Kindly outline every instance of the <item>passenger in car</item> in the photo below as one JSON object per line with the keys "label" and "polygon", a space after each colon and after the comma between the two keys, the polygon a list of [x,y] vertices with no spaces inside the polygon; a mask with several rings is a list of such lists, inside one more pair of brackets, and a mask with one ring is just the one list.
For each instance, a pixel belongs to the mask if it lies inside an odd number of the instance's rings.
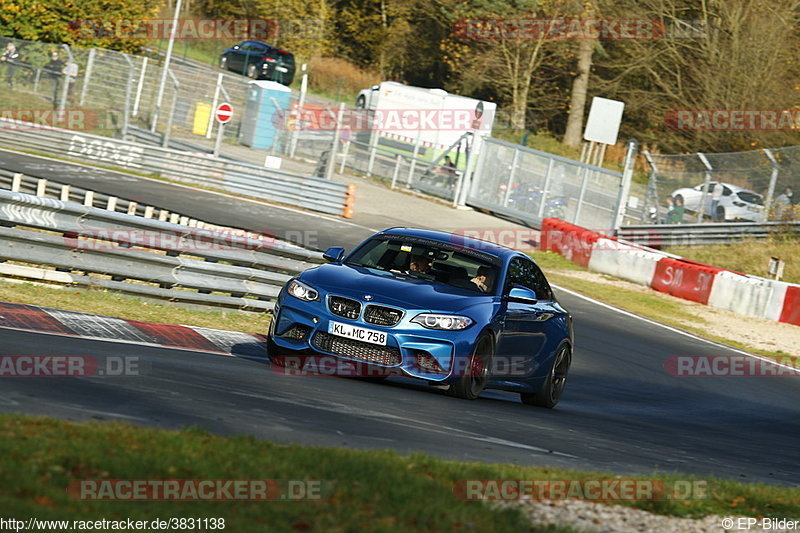
{"label": "passenger in car", "polygon": [[476,276],[470,280],[474,284],[483,292],[488,292],[491,286],[492,282],[491,278],[492,272],[490,268],[486,266],[482,266],[478,268]]}

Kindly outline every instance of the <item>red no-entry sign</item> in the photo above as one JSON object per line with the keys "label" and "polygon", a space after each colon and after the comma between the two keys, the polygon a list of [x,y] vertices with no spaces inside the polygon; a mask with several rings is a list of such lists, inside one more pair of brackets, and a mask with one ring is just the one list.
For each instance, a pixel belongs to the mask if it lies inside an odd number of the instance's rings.
{"label": "red no-entry sign", "polygon": [[217,108],[215,113],[215,117],[218,122],[222,124],[229,122],[232,118],[233,114],[233,110],[232,106],[228,103],[221,103]]}

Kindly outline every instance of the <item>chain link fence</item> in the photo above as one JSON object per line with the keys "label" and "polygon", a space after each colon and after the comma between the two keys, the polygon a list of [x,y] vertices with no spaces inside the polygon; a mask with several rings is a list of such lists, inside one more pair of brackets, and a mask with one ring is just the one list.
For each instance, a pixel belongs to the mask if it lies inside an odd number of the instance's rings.
{"label": "chain link fence", "polygon": [[588,228],[598,230],[610,230],[615,227],[618,214],[621,209],[622,174],[609,170],[495,139],[485,139],[467,198],[467,204],[518,218],[537,225],[543,218],[554,217]]}
{"label": "chain link fence", "polygon": [[740,221],[761,223],[769,221],[798,220],[797,194],[787,194],[800,189],[800,146],[784,148],[755,150],[735,153],[701,153],[681,155],[644,154],[650,166],[650,173],[647,199],[648,223],[704,223]]}

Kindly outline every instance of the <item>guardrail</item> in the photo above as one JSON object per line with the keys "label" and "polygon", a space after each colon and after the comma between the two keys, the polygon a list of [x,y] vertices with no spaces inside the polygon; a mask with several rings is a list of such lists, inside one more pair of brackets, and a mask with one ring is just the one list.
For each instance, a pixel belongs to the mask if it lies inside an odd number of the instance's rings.
{"label": "guardrail", "polygon": [[[281,287],[294,275],[322,262],[322,254],[265,238],[194,228],[22,193],[0,191],[0,274],[62,283],[101,287],[137,295],[211,306],[231,307],[255,311],[270,310]],[[25,263],[20,266],[6,261]]]}
{"label": "guardrail", "polygon": [[232,161],[189,152],[169,149],[8,119],[0,118],[0,141],[6,146],[39,152],[60,157],[75,158],[145,174],[156,174],[169,179],[266,199],[329,214],[348,217],[352,216],[353,200],[353,186],[309,176],[301,176],[248,163]]}
{"label": "guardrail", "polygon": [[777,236],[800,238],[800,222],[737,223],[720,223],[707,224],[683,224],[626,226],[620,229],[617,237],[639,244],[653,247],[672,246],[689,246],[719,244],[729,244],[748,239],[764,239]]}

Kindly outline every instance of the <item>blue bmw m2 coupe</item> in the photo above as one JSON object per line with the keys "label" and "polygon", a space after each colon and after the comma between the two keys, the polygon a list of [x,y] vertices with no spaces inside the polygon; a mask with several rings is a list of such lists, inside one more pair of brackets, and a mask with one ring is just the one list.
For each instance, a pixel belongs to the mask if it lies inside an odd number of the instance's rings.
{"label": "blue bmw m2 coupe", "polygon": [[523,403],[552,409],[562,396],[573,353],[572,317],[557,301],[541,269],[526,254],[491,243],[449,233],[407,228],[393,228],[375,234],[348,254],[340,247],[329,248],[324,256],[328,263],[306,271],[289,281],[279,294],[268,336],[268,351],[273,364],[284,365],[288,357],[321,357],[378,370],[376,376],[403,375],[446,386],[452,396],[475,400],[486,387],[519,393]]}

